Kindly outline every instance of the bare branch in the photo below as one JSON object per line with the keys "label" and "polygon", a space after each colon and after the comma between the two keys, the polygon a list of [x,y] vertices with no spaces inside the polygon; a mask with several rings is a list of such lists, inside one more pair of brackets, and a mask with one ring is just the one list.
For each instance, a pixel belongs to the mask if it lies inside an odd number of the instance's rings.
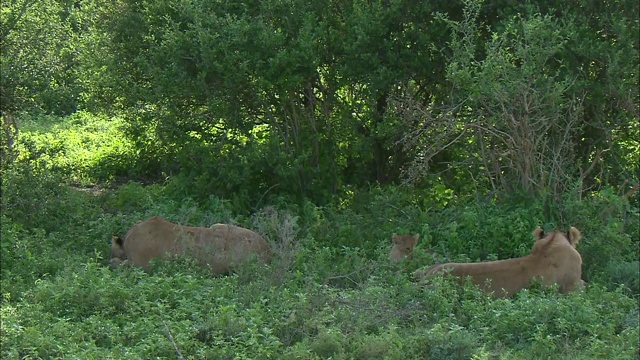
{"label": "bare branch", "polygon": [[[589,168],[585,171],[581,171],[580,180],[580,182],[583,182],[586,177],[591,173],[600,159],[601,156],[603,152],[602,150],[597,150],[594,159],[591,164]],[[608,150],[603,150],[606,151]]]}
{"label": "bare branch", "polygon": [[164,321],[163,322],[163,323],[167,336],[169,339],[175,350],[177,355],[177,359],[181,360],[184,359],[177,346],[168,327]]}
{"label": "bare branch", "polygon": [[640,191],[640,182],[639,182],[633,186],[628,192],[624,194],[624,198],[628,199],[634,195],[639,189]]}

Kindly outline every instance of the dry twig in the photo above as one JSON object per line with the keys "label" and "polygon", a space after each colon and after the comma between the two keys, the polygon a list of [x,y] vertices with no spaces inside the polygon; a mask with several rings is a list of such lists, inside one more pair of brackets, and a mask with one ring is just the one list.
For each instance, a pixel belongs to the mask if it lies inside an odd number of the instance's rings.
{"label": "dry twig", "polygon": [[163,322],[163,323],[167,336],[169,339],[175,350],[177,355],[177,359],[181,360],[184,359],[177,346],[168,327],[164,321]]}

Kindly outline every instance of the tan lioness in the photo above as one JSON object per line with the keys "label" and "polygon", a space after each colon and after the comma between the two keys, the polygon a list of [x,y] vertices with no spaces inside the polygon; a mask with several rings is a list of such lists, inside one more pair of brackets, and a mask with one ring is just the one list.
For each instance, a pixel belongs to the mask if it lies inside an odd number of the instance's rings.
{"label": "tan lioness", "polygon": [[252,256],[257,256],[260,261],[266,263],[270,262],[270,252],[267,242],[258,234],[250,230],[233,225],[221,224],[215,224],[208,228],[184,226],[171,223],[160,217],[154,217],[146,221],[137,224],[128,231],[123,239],[117,236],[113,236],[111,244],[111,266],[115,267],[124,264],[134,265],[149,271],[149,262],[155,258],[168,258],[186,255],[194,258],[203,265],[209,267],[214,275],[226,273]]}
{"label": "tan lioness", "polygon": [[419,234],[409,235],[398,235],[394,233],[392,236],[392,241],[393,245],[389,254],[389,259],[396,262],[400,261],[406,257],[411,258],[413,254],[413,251],[418,242],[419,238]]}
{"label": "tan lioness", "polygon": [[567,236],[557,230],[545,235],[539,226],[533,233],[535,241],[530,255],[524,257],[504,260],[478,263],[451,263],[435,265],[423,270],[418,270],[414,275],[417,281],[436,276],[454,276],[459,278],[462,283],[467,276],[480,288],[498,298],[508,297],[520,290],[529,286],[532,280],[538,280],[545,286],[558,285],[560,294],[583,288],[585,284],[581,279],[582,258],[575,248],[581,237],[579,230],[572,226]]}

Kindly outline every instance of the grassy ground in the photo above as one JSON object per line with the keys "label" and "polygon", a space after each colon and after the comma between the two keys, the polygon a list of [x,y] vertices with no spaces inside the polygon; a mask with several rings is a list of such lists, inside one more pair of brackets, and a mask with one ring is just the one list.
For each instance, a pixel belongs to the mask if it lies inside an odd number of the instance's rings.
{"label": "grassy ground", "polygon": [[[46,128],[24,126],[21,157],[13,168],[4,171],[2,187],[2,261],[0,329],[2,359],[40,358],[125,359],[173,358],[208,359],[483,359],[633,359],[639,356],[638,210],[609,191],[565,204],[566,222],[579,228],[585,234],[578,249],[584,258],[584,279],[590,283],[587,291],[561,296],[550,290],[530,289],[510,299],[494,300],[468,286],[462,287],[442,281],[424,287],[412,282],[411,272],[434,261],[425,249],[434,250],[447,259],[476,261],[525,255],[532,244],[531,232],[539,223],[549,230],[558,224],[546,221],[536,203],[461,203],[435,210],[416,201],[420,194],[395,188],[360,190],[347,202],[325,207],[285,203],[267,205],[249,215],[237,209],[231,199],[195,199],[174,194],[175,184],[154,185],[108,182],[114,172],[126,176],[130,147],[110,120],[79,115]],[[271,265],[248,264],[233,275],[213,278],[188,259],[155,263],[150,274],[134,269],[108,270],[109,240],[112,234],[123,234],[132,225],[157,214],[182,225],[207,226],[215,222],[233,223],[254,229],[266,237],[277,255]],[[386,259],[394,232],[422,234],[415,258],[396,265]],[[110,184],[99,191],[83,191],[86,186]]]}

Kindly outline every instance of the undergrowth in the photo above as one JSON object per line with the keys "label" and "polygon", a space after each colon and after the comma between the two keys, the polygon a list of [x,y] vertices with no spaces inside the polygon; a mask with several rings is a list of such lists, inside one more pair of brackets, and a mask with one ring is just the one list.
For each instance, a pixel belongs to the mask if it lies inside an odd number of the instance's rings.
{"label": "undergrowth", "polygon": [[[250,212],[237,208],[237,202],[212,195],[196,199],[174,191],[189,184],[144,184],[133,181],[95,191],[69,186],[109,179],[114,170],[91,164],[94,172],[68,164],[88,161],[80,150],[69,151],[70,132],[56,146],[62,150],[51,151],[55,138],[25,135],[26,143],[20,158],[2,176],[0,340],[3,358],[137,358],[240,359],[505,359],[592,358],[625,359],[638,358],[639,319],[638,230],[638,205],[620,200],[608,189],[581,200],[570,194],[557,212],[563,216],[551,219],[536,202],[455,200],[432,206],[428,196],[399,187],[359,189],[335,204],[319,207],[310,202],[294,203],[275,201]],[[189,259],[154,262],[149,274],[137,269],[108,269],[109,240],[113,234],[123,235],[132,224],[159,215],[175,223],[203,227],[217,222],[232,223],[256,230],[267,239],[275,255],[271,264],[248,263],[233,274],[214,278]],[[548,230],[577,226],[584,235],[578,248],[583,258],[583,277],[589,284],[587,291],[563,295],[535,288],[520,292],[510,299],[495,300],[470,286],[460,286],[442,278],[425,287],[414,283],[411,275],[416,269],[440,261],[480,261],[527,255],[533,242],[531,231],[539,225]],[[398,264],[387,261],[392,233],[419,233],[420,241],[413,257]],[[78,126],[88,126],[93,122],[78,116]],[[58,158],[65,148],[66,163]]]}

